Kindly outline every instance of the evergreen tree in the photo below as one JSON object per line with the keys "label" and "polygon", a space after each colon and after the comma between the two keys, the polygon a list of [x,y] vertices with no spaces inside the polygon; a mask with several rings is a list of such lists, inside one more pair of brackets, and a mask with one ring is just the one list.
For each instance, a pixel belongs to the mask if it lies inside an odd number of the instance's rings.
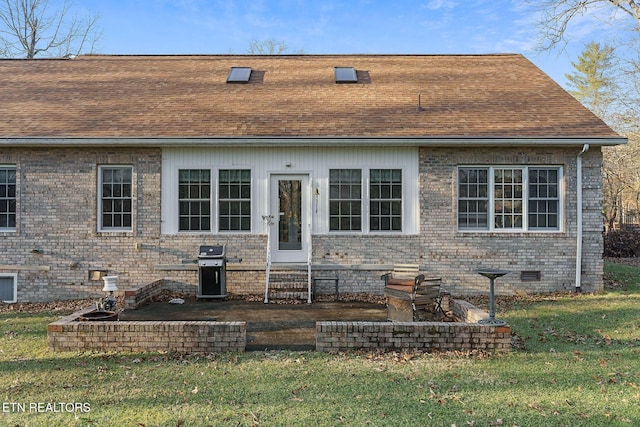
{"label": "evergreen tree", "polygon": [[578,62],[571,62],[575,70],[573,73],[565,75],[568,80],[569,92],[584,105],[591,109],[596,115],[605,120],[610,112],[615,99],[614,92],[616,88],[614,77],[612,76],[613,66],[613,58],[614,49],[608,45],[602,46],[596,42],[590,42],[585,48],[578,58]]}

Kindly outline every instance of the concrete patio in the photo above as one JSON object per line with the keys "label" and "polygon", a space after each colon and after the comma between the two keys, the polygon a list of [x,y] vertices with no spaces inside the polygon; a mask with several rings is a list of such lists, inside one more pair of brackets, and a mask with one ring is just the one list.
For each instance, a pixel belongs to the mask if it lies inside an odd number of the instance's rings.
{"label": "concrete patio", "polygon": [[126,310],[120,313],[120,320],[171,321],[179,320],[232,322],[237,321],[246,322],[247,340],[246,351],[259,351],[271,349],[314,350],[316,346],[316,321],[367,321],[378,322],[387,320],[387,313],[385,305],[372,303],[343,301],[327,302],[315,302],[311,304],[281,304],[243,301],[239,300],[205,300],[185,299],[183,304],[171,304],[167,302],[155,302],[133,310]]}

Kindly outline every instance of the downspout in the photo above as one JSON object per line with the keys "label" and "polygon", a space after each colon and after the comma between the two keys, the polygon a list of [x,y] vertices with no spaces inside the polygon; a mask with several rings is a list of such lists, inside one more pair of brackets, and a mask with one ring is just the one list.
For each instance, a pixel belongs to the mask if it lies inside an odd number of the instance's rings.
{"label": "downspout", "polygon": [[582,207],[583,203],[582,188],[582,155],[589,150],[589,144],[584,144],[581,152],[577,156],[576,164],[577,176],[577,223],[576,262],[575,285],[575,291],[578,293],[582,291],[581,286],[582,251],[583,229],[583,216]]}

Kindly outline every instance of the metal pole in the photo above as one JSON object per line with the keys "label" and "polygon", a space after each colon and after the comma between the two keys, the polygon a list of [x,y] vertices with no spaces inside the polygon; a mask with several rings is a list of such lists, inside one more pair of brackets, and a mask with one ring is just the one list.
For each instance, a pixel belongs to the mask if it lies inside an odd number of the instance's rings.
{"label": "metal pole", "polygon": [[492,322],[495,320],[495,310],[494,289],[494,279],[492,276],[490,279],[490,288],[489,313],[489,317]]}

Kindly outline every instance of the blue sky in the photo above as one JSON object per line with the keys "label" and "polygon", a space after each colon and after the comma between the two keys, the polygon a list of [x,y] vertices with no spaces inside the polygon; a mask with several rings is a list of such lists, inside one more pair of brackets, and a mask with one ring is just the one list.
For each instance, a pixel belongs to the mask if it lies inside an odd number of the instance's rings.
{"label": "blue sky", "polygon": [[571,62],[576,60],[584,45],[597,37],[592,21],[585,16],[571,28],[574,39],[566,49],[547,53],[535,53],[536,34],[535,15],[523,0],[352,0],[348,1],[326,0],[115,0],[97,2],[90,0],[75,0],[75,11],[81,13],[88,10],[99,14],[103,34],[96,51],[107,54],[171,54],[246,53],[251,41],[271,39],[284,42],[292,53],[300,51],[310,54],[350,53],[439,54],[522,53],[561,85],[565,85],[565,73],[572,72]]}

